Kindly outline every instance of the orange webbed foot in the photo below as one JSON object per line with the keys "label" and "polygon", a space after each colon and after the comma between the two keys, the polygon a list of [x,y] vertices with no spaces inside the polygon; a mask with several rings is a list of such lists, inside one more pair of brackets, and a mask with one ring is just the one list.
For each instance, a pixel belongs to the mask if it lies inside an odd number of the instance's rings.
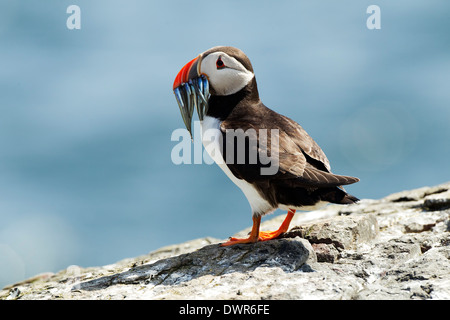
{"label": "orange webbed foot", "polygon": [[283,232],[279,230],[275,230],[277,231],[261,231],[259,234],[259,241],[266,241],[275,239],[279,237]]}
{"label": "orange webbed foot", "polygon": [[238,244],[249,243],[253,243],[257,241],[258,241],[258,239],[254,239],[250,237],[248,238],[238,238],[230,237],[228,241],[221,244],[219,245],[222,246],[228,246]]}
{"label": "orange webbed foot", "polygon": [[283,233],[287,231],[290,223],[295,213],[296,210],[290,209],[285,219],[279,229],[275,231],[263,231],[259,232],[259,229],[261,217],[253,218],[253,225],[251,233],[248,238],[235,238],[231,237],[227,242],[221,244],[220,246],[228,246],[236,244],[254,243],[258,241],[266,241],[275,239],[279,237]]}

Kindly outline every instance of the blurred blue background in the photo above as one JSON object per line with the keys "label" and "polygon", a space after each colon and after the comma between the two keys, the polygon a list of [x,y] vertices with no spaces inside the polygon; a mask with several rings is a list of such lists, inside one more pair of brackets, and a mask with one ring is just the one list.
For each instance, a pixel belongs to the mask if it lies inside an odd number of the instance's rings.
{"label": "blurred blue background", "polygon": [[[300,123],[325,151],[335,173],[358,176],[362,181],[346,189],[360,198],[379,198],[398,191],[450,181],[450,25],[448,1],[319,1],[210,1],[2,0],[0,4],[0,287],[42,272],[55,272],[74,264],[84,267],[109,264],[127,257],[137,256],[167,245],[207,236],[225,238],[251,224],[250,208],[244,196],[216,165],[174,165],[171,160],[171,150],[178,143],[170,140],[173,129],[184,127],[171,89],[174,78],[182,66],[201,52],[219,44],[240,47],[252,60],[263,103]],[[368,30],[366,7],[375,3],[381,7],[381,30]],[[81,7],[81,30],[68,30],[66,8],[72,4]]]}

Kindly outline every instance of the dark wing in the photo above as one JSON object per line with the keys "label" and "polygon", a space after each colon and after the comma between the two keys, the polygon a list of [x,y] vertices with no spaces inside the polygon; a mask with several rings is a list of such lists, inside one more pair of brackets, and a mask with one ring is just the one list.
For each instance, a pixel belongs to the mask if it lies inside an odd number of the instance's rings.
{"label": "dark wing", "polygon": [[[322,150],[300,125],[292,120],[273,111],[260,104],[251,108],[259,108],[253,112],[238,113],[226,119],[221,125],[223,141],[223,154],[225,162],[234,175],[249,182],[268,180],[268,175],[263,175],[261,169],[271,172],[270,168],[277,167],[276,171],[269,174],[272,182],[276,179],[282,180],[283,184],[291,186],[322,187],[340,186],[358,182],[359,178],[337,175],[330,172],[329,162]],[[278,129],[278,149],[276,142],[276,133],[270,129]]]}
{"label": "dark wing", "polygon": [[306,156],[311,158],[316,166],[320,167],[320,169],[331,173],[331,169],[329,161],[323,151],[318,145],[298,123],[283,115],[277,114],[280,119],[279,127],[283,127],[289,133],[289,137],[302,151]]}

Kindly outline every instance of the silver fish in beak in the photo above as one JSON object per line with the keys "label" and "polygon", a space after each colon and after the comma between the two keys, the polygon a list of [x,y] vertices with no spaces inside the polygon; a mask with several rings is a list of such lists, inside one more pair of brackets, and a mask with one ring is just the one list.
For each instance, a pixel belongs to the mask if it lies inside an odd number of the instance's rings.
{"label": "silver fish in beak", "polygon": [[196,109],[200,121],[202,121],[208,110],[208,101],[210,96],[209,89],[209,82],[205,75],[200,74],[199,69],[199,65],[201,61],[201,55],[188,63],[182,68],[175,79],[173,87],[174,94],[177,101],[184,123],[192,138],[192,120],[194,109]]}

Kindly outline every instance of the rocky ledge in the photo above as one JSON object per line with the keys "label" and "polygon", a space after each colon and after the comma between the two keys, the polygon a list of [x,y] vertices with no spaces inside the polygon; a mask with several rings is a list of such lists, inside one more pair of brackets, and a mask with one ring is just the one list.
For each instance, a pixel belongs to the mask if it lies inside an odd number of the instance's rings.
{"label": "rocky ledge", "polygon": [[[344,207],[331,205],[321,210],[296,215],[291,225],[292,229],[277,240],[253,244],[222,247],[218,245],[222,240],[210,238],[200,239],[177,245],[165,247],[140,257],[123,260],[117,263],[101,267],[83,268],[72,266],[55,274],[43,274],[7,287],[0,291],[0,299],[450,299],[450,183],[397,193],[379,200],[363,200],[358,204]],[[262,224],[262,229],[276,229],[285,216],[279,216]],[[250,230],[243,230],[239,235],[246,234]]]}

